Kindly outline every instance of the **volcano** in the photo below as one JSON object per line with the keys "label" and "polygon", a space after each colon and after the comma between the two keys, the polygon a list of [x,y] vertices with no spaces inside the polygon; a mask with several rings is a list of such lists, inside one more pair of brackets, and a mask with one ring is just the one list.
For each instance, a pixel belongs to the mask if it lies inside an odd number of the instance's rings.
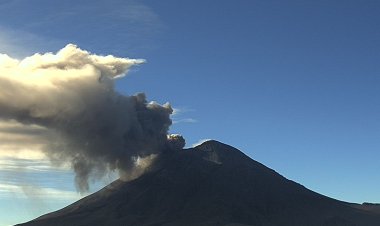
{"label": "volcano", "polygon": [[297,183],[287,179],[271,169],[250,158],[237,149],[216,141],[208,141],[198,146],[176,152],[164,152],[156,161],[150,170],[135,180],[126,182],[119,180],[115,181],[101,190],[78,201],[60,210],[47,214],[29,222],[19,225],[28,226],[94,225],[153,226],[163,225],[167,226],[188,225],[269,226],[380,226],[380,215],[379,206],[375,204],[356,204],[339,201],[314,192]]}

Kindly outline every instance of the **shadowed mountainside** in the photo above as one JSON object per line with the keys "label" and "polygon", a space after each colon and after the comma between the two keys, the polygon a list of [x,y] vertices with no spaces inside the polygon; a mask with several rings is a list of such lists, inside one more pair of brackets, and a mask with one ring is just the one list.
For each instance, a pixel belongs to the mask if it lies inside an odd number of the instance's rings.
{"label": "shadowed mountainside", "polygon": [[[283,177],[274,171],[251,159],[235,148],[216,141],[208,141],[196,147],[173,153],[166,153],[162,154],[150,171],[133,181],[125,182],[118,180],[99,191],[74,203],[58,211],[45,215],[34,220],[20,225],[26,226],[69,225],[131,225],[146,226],[163,225],[167,226],[186,225],[224,225],[285,226],[380,226],[380,215],[376,205],[364,205],[354,204],[338,201],[313,192],[298,184]],[[372,206],[376,207],[374,212]]]}

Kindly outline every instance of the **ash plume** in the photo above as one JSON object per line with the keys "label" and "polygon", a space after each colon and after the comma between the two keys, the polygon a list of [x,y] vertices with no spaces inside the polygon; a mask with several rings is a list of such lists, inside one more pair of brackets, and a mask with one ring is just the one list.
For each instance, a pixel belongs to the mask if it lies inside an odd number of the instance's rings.
{"label": "ash plume", "polygon": [[[148,102],[145,95],[141,93],[130,96],[121,95],[114,90],[114,79],[124,76],[132,66],[145,62],[141,59],[118,58],[110,55],[106,56],[99,56],[80,49],[72,43],[55,53],[37,54],[21,60],[14,59],[4,54],[0,54],[0,120],[15,120],[22,124],[42,126],[48,130],[53,139],[44,147],[44,151],[53,164],[64,164],[69,162],[76,174],[75,180],[77,187],[81,192],[89,189],[89,177],[102,177],[109,170],[117,170],[122,175],[127,175],[136,168],[136,159],[152,159],[148,156],[155,156],[165,149],[181,149],[184,145],[184,139],[179,136],[168,136],[169,127],[172,123],[170,116],[173,110],[169,103],[162,105],[155,102]],[[143,165],[139,164],[139,172]]]}

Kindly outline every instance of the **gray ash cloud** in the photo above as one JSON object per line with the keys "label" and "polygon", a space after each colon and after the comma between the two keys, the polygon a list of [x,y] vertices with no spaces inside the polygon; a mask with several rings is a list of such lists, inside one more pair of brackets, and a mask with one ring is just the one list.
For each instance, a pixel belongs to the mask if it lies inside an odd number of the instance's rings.
{"label": "gray ash cloud", "polygon": [[168,136],[168,131],[172,122],[170,118],[173,110],[169,103],[162,105],[155,102],[148,102],[144,93],[128,96],[122,95],[114,90],[114,80],[125,75],[132,66],[142,64],[144,60],[95,55],[80,49],[74,45],[70,44],[56,53],[36,54],[21,60],[12,59],[6,55],[0,55],[0,120],[14,120],[26,125],[37,125],[47,129],[53,138],[44,148],[45,153],[52,163],[57,164],[70,163],[76,174],[75,180],[78,190],[85,191],[89,189],[89,177],[101,177],[110,170],[117,170],[123,175],[134,174],[134,170],[138,168],[142,173],[141,166],[137,167],[136,158],[149,159],[165,149],[182,149],[185,141],[179,136]]}

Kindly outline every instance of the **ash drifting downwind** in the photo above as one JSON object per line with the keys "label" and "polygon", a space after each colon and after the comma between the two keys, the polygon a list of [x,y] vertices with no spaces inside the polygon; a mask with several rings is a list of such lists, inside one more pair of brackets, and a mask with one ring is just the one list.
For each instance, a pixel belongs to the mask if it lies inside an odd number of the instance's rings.
{"label": "ash drifting downwind", "polygon": [[173,110],[169,103],[162,105],[155,102],[148,102],[145,95],[141,93],[129,96],[119,94],[114,87],[114,81],[126,74],[131,67],[145,62],[141,59],[118,58],[110,55],[106,56],[95,55],[83,50],[71,43],[56,53],[36,54],[21,60],[14,59],[4,54],[0,54],[0,121],[15,121],[27,125],[37,125],[47,129],[50,139],[47,145],[43,147],[44,152],[53,164],[64,164],[69,163],[76,174],[75,179],[76,185],[79,191],[87,191],[89,187],[89,178],[101,177],[111,170],[117,170],[122,177],[132,178],[143,172],[143,168],[151,162],[157,154],[166,149],[181,149],[184,145],[184,139],[178,135],[168,135],[169,128],[172,123],[170,116]]}

